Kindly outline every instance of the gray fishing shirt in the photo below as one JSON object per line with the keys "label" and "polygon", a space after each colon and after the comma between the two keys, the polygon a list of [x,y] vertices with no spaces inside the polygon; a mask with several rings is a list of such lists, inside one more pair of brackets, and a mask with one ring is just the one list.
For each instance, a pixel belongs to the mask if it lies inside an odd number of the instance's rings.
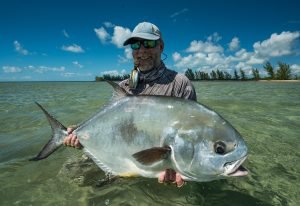
{"label": "gray fishing shirt", "polygon": [[129,78],[119,83],[119,85],[127,91],[127,93],[135,95],[152,95],[171,96],[183,98],[192,100],[197,101],[196,93],[194,88],[192,84],[188,78],[184,75],[168,69],[165,66],[163,62],[158,68],[154,69],[149,72],[145,73],[140,72],[139,77],[138,86],[134,89],[129,87]]}

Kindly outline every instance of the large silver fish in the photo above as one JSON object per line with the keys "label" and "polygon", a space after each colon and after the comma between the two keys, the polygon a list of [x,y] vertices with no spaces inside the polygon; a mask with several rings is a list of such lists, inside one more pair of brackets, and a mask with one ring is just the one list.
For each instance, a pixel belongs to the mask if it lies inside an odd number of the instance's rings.
{"label": "large silver fish", "polygon": [[[224,178],[230,176],[245,176],[248,172],[241,164],[245,161],[247,154],[247,147],[242,137],[234,127],[217,113],[203,105],[196,102],[179,98],[160,96],[135,96],[127,95],[125,91],[115,83],[109,82],[114,88],[117,95],[111,103],[93,116],[79,125],[73,132],[79,139],[84,148],[84,152],[93,159],[98,166],[107,173],[119,176],[142,176],[151,178],[158,177],[160,173],[166,169],[171,168],[181,175],[184,180],[201,182]],[[49,114],[42,106],[37,103],[47,117],[53,130],[53,136],[33,160],[39,160],[47,157],[63,144],[63,140],[67,135],[66,128]]]}

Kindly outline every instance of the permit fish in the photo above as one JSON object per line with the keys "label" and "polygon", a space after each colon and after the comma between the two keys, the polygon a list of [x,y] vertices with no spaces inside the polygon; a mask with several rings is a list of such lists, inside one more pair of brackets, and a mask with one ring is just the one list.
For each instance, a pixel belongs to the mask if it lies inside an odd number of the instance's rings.
{"label": "permit fish", "polygon": [[[227,121],[216,112],[204,105],[194,101],[174,97],[158,96],[138,96],[130,95],[116,83],[108,81],[115,90],[115,94],[111,102],[77,127],[72,133],[78,137],[85,153],[108,175],[125,177],[134,176],[141,176],[149,178],[157,178],[161,172],[171,168],[181,175],[183,180],[201,182],[236,176],[244,176],[248,174],[248,170],[241,165],[247,158],[247,145],[238,131]],[[45,114],[51,126],[53,134],[50,140],[32,160],[38,160],[45,159],[60,147],[63,143],[64,138],[68,135],[66,127],[59,122],[38,103],[36,103]]]}

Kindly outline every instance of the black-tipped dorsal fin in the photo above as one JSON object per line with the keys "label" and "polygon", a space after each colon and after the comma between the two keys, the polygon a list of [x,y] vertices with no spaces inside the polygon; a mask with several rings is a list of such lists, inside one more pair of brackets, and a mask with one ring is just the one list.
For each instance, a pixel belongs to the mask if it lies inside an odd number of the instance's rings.
{"label": "black-tipped dorsal fin", "polygon": [[112,81],[106,80],[106,82],[110,84],[113,88],[114,90],[114,94],[113,99],[119,99],[124,97],[128,95],[128,93],[123,88],[119,86],[120,85]]}
{"label": "black-tipped dorsal fin", "polygon": [[143,150],[132,155],[138,162],[144,165],[149,165],[154,163],[168,158],[170,154],[171,150],[171,148],[167,146],[165,147],[154,147],[149,149]]}

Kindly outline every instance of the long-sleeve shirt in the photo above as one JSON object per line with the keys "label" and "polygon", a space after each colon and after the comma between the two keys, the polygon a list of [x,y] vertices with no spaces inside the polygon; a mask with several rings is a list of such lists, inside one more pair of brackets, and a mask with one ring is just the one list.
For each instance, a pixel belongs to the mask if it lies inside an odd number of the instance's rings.
{"label": "long-sleeve shirt", "polygon": [[136,88],[129,88],[129,78],[119,83],[122,88],[126,90],[127,93],[135,95],[154,95],[171,96],[183,98],[192,100],[197,101],[196,93],[194,87],[190,81],[185,75],[177,73],[177,72],[166,68],[163,62],[159,67],[154,69],[149,72],[145,73],[140,72],[138,84]]}

